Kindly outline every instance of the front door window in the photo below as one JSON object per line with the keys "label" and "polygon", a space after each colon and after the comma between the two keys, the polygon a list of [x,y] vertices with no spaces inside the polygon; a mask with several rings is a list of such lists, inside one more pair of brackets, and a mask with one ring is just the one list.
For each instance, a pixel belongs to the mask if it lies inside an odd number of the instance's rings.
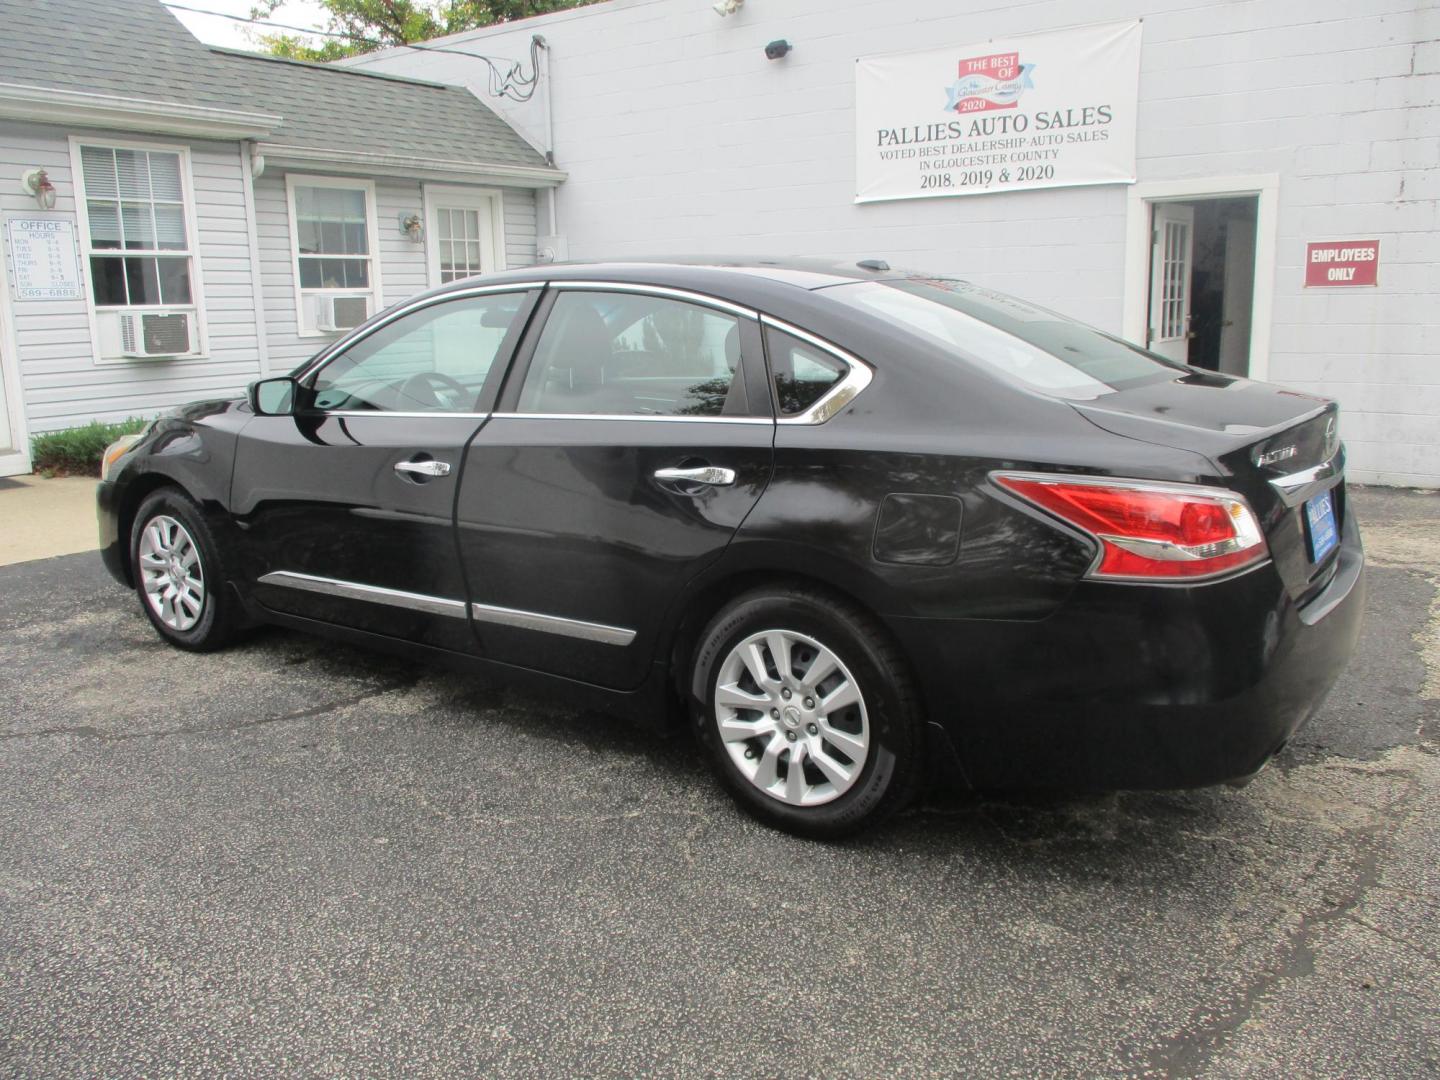
{"label": "front door window", "polygon": [[436,303],[402,317],[362,339],[325,365],[314,379],[312,404],[325,410],[404,412],[475,412],[482,389],[526,296],[518,292],[467,297]]}

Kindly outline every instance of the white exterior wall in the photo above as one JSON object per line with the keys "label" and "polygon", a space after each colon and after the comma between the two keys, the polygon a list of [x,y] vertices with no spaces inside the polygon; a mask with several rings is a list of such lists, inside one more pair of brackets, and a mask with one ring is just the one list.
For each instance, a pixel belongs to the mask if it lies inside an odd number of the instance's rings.
{"label": "white exterior wall", "polygon": [[[553,51],[555,160],[571,177],[559,191],[560,230],[574,259],[645,253],[726,253],[888,258],[894,264],[959,275],[1057,308],[1119,333],[1127,290],[1144,289],[1125,272],[1127,185],[854,205],[854,60],[859,56],[1137,18],[1144,18],[1137,163],[1141,183],[1208,177],[1278,177],[1278,210],[1269,355],[1251,360],[1271,380],[1341,400],[1353,479],[1440,487],[1440,220],[1440,10],[1429,0],[1046,0],[1025,4],[934,0],[752,0],[736,17],[718,18],[702,0],[612,0],[603,4],[452,37],[445,46],[521,59],[533,33],[542,33]],[[361,67],[467,85],[542,149],[545,89],[526,106],[487,96],[485,65],[450,53],[404,51],[360,58]],[[1303,259],[1307,240],[1380,239],[1379,287],[1372,289],[1304,290]],[[781,62],[766,61],[762,46],[776,37],[789,39],[795,50]]]}
{"label": "white exterior wall", "polygon": [[[73,221],[79,235],[69,141],[71,134],[104,144],[108,140],[189,146],[198,237],[193,244],[208,323],[208,349],[203,357],[178,360],[96,363],[87,300],[37,302],[6,299],[13,322],[24,413],[30,435],[100,419],[110,421],[148,414],[193,400],[232,392],[259,376],[247,228],[243,200],[244,168],[239,143],[192,141],[165,136],[151,137],[0,121],[0,173],[17,179],[0,185],[0,213],[38,214],[35,200],[20,190],[18,176],[32,168],[45,168],[57,191],[55,214]],[[81,266],[88,286],[89,266]],[[7,236],[5,258],[10,267]]]}
{"label": "white exterior wall", "polygon": [[[284,373],[307,359],[333,339],[333,335],[301,335],[298,331],[296,296],[285,175],[269,169],[255,181],[254,197],[271,372]],[[387,306],[429,289],[426,243],[418,243],[403,235],[398,224],[402,215],[423,214],[423,183],[415,180],[375,180],[375,197],[379,260],[377,268],[383,306]],[[535,196],[529,189],[501,188],[508,266],[524,266],[535,262]],[[295,175],[326,175],[299,172]]]}

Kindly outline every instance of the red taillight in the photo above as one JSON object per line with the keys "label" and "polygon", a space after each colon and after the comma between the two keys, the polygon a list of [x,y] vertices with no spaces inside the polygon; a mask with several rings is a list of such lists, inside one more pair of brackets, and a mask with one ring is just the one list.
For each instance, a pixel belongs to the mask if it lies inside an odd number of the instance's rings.
{"label": "red taillight", "polygon": [[1094,480],[1018,474],[996,473],[991,477],[997,484],[1094,537],[1101,544],[1101,557],[1088,576],[1099,578],[1140,579],[1197,579],[1232,571],[1263,560],[1268,552],[1258,523],[1243,497],[1220,489],[1122,480]]}

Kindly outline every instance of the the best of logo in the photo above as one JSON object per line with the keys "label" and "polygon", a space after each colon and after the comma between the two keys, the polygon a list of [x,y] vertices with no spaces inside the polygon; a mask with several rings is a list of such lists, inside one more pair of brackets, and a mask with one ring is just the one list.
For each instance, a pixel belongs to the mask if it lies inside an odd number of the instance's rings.
{"label": "the best of logo", "polygon": [[994,110],[1016,108],[1024,90],[1034,88],[1030,76],[1036,64],[1020,64],[1018,51],[963,59],[958,62],[958,80],[946,88],[947,99],[945,110],[963,114]]}

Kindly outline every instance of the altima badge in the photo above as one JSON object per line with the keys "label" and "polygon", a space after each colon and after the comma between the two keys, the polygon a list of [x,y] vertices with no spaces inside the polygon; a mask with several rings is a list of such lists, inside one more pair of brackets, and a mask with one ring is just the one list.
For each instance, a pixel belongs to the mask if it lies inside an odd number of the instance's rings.
{"label": "altima badge", "polygon": [[1262,453],[1257,456],[1257,465],[1264,467],[1295,457],[1299,451],[1296,445],[1288,445]]}

